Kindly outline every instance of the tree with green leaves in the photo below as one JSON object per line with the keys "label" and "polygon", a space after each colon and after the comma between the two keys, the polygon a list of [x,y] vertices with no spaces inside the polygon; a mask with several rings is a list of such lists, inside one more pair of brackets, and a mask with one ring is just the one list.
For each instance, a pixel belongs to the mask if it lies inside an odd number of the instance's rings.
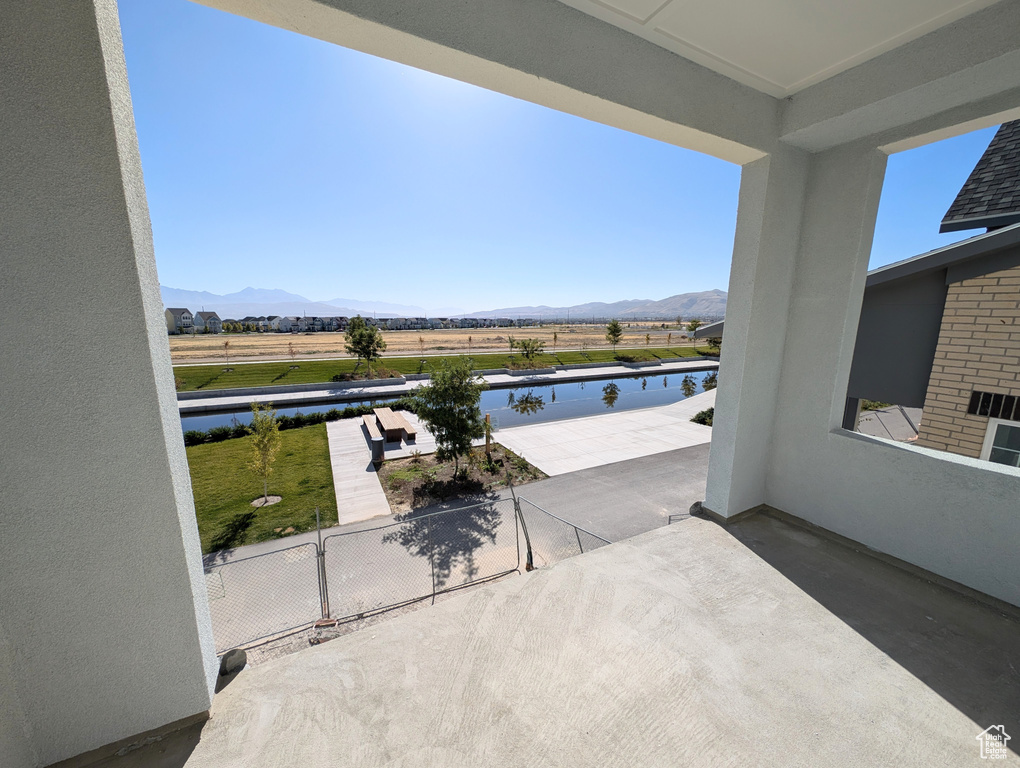
{"label": "tree with green leaves", "polygon": [[511,356],[512,358],[514,350],[517,345],[517,342],[514,336],[508,335],[507,339],[508,343],[510,357]]}
{"label": "tree with green leaves", "polygon": [[686,329],[691,338],[694,338],[695,333],[703,324],[699,319],[694,319],[687,323]]}
{"label": "tree with green leaves", "polygon": [[533,338],[527,338],[516,342],[517,347],[528,362],[529,366],[533,366],[535,358],[544,350],[545,343]]}
{"label": "tree with green leaves", "polygon": [[697,393],[697,385],[694,377],[689,374],[683,377],[680,388],[685,398],[689,398]]}
{"label": "tree with green leaves", "polygon": [[459,474],[459,458],[470,452],[472,440],[485,436],[485,428],[479,405],[481,392],[488,388],[488,384],[473,373],[469,359],[464,357],[442,360],[441,367],[432,371],[429,383],[414,390],[415,413],[435,439],[437,448],[436,456],[439,461],[454,460],[454,475]]}
{"label": "tree with green leaves", "polygon": [[252,414],[252,423],[248,430],[252,438],[252,453],[247,466],[258,478],[262,479],[264,487],[263,506],[268,502],[268,479],[281,444],[281,440],[275,411],[271,403],[264,405],[255,401],[251,404]]}
{"label": "tree with green leaves", "polygon": [[606,327],[605,337],[608,342],[612,344],[615,355],[616,346],[620,341],[623,334],[623,330],[619,323],[616,319],[612,319]]}
{"label": "tree with green leaves", "polygon": [[345,349],[347,353],[355,355],[358,359],[358,366],[363,358],[367,365],[367,376],[370,377],[372,360],[380,357],[382,351],[386,350],[386,345],[377,326],[367,324],[361,316],[357,315],[349,321],[345,336]]}

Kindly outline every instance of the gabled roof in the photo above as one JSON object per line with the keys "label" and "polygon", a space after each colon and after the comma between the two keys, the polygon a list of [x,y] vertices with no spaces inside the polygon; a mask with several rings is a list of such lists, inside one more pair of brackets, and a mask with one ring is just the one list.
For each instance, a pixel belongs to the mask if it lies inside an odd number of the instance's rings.
{"label": "gabled roof", "polygon": [[187,308],[167,308],[167,311],[171,312],[175,317],[179,317],[184,314],[191,314]]}
{"label": "gabled roof", "polygon": [[195,316],[200,318],[205,321],[211,319],[215,319],[220,320],[216,312],[206,311],[199,311]]}
{"label": "gabled roof", "polygon": [[1020,120],[1002,124],[942,220],[940,233],[977,228],[996,228],[1020,222]]}

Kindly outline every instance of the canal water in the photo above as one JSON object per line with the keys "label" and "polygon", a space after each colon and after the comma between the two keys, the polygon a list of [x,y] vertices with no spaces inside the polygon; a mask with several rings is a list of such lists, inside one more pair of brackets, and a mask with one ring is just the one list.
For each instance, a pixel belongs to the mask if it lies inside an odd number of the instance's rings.
{"label": "canal water", "polygon": [[[714,385],[715,371],[702,371],[685,374],[647,375],[612,379],[516,387],[508,389],[492,389],[482,392],[480,407],[483,414],[489,413],[495,426],[500,428],[672,404],[704,391],[705,378],[709,376],[709,389]],[[205,431],[218,426],[231,426],[238,423],[251,423],[251,414],[249,408],[232,412],[184,416],[181,420],[184,431],[193,430]],[[277,409],[278,415],[306,414],[357,405],[383,405],[393,397],[372,400],[348,401]]]}

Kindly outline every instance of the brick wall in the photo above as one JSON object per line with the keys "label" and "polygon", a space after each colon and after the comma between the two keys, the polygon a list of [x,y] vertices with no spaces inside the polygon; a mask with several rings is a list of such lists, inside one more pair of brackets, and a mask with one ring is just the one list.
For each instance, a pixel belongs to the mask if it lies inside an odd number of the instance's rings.
{"label": "brick wall", "polygon": [[989,418],[966,414],[973,389],[1020,396],[1020,266],[1009,269],[949,285],[936,354],[926,396],[918,441],[919,445],[973,457],[979,457]]}

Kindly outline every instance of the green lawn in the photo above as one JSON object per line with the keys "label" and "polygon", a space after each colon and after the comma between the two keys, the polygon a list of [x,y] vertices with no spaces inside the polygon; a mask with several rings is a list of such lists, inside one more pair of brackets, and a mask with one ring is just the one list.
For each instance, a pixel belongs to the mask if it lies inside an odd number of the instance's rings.
{"label": "green lawn", "polygon": [[[291,384],[320,383],[329,382],[334,375],[353,372],[357,362],[353,360],[312,360],[296,364],[288,362],[175,366],[174,371],[179,391],[208,390]],[[542,354],[536,360],[537,367],[595,362],[609,362],[627,357],[670,360],[694,356],[710,350],[706,348],[680,347],[663,348],[655,347],[639,347],[631,349],[619,349],[616,353],[607,349],[580,352],[576,350]],[[373,371],[379,366],[403,374],[428,372],[430,365],[438,365],[442,358],[429,356],[423,366],[421,357],[387,357],[373,365]],[[476,370],[508,367],[510,360],[508,354],[471,355]],[[521,361],[519,354],[515,359]]]}
{"label": "green lawn", "polygon": [[188,447],[187,452],[203,553],[281,537],[290,526],[294,533],[315,529],[315,506],[319,507],[324,527],[337,523],[337,513],[325,424],[281,431],[281,445],[269,484],[269,494],[282,496],[282,502],[263,508],[252,508],[251,501],[262,494],[262,483],[245,467],[251,451],[251,439],[247,437]]}

